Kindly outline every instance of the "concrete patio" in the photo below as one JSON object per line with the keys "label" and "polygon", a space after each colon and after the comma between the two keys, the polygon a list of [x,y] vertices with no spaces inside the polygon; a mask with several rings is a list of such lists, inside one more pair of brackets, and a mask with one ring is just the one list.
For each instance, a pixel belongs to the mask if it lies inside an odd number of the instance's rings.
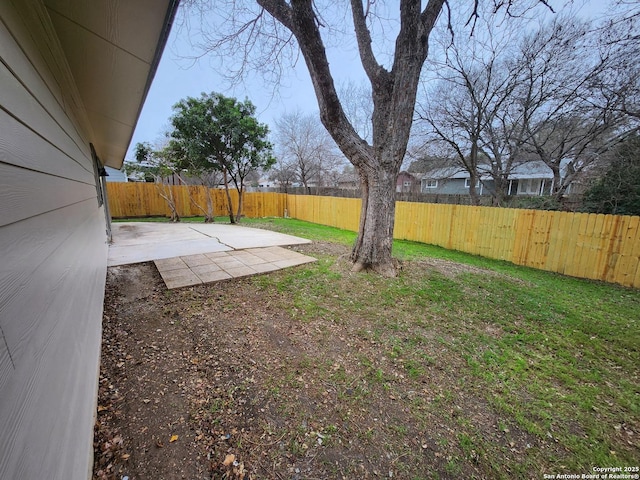
{"label": "concrete patio", "polygon": [[150,261],[154,262],[168,288],[177,288],[272,271],[316,261],[316,259],[285,248],[284,246],[310,243],[309,240],[280,233],[234,225],[210,224],[135,222],[125,222],[112,224],[112,243],[109,247],[108,266],[115,266]]}

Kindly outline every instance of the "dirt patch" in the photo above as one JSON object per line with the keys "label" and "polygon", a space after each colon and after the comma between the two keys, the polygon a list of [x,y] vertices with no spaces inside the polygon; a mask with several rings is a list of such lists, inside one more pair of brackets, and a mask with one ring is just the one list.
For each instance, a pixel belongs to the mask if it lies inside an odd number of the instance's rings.
{"label": "dirt patch", "polygon": [[189,419],[190,412],[186,379],[197,368],[189,362],[191,345],[188,338],[175,334],[178,311],[170,308],[167,302],[166,288],[152,263],[131,266],[113,267],[108,271],[103,328],[102,360],[99,393],[98,422],[96,428],[96,469],[94,473],[97,478],[190,478],[210,478],[195,446]]}
{"label": "dirt patch", "polygon": [[322,242],[316,241],[311,244],[303,244],[290,247],[294,250],[304,254],[317,255],[317,254],[326,255],[337,257],[345,256],[349,254],[351,250],[349,246],[330,242]]}
{"label": "dirt patch", "polygon": [[449,277],[454,277],[463,273],[486,274],[496,274],[494,272],[469,265],[454,262],[442,259],[430,258],[432,259],[410,262],[415,266],[427,269],[433,269]]}
{"label": "dirt patch", "polygon": [[[431,332],[419,321],[420,332],[398,327],[393,313],[379,311],[375,319],[365,306],[347,319],[328,311],[317,311],[311,320],[300,313],[305,307],[294,303],[289,292],[296,287],[283,272],[271,273],[268,281],[255,277],[168,291],[152,263],[109,268],[106,287],[94,479],[258,479],[491,478],[491,467],[482,463],[483,452],[471,440],[476,433],[506,452],[505,456],[516,459],[526,448],[546,448],[520,432],[499,427],[496,412],[458,375],[464,360],[445,336]],[[349,278],[348,248],[326,242],[294,247],[302,253],[329,258],[336,284],[324,285],[327,309],[342,302],[357,303],[366,292],[346,292]],[[412,276],[427,268],[450,275],[476,269],[440,260],[411,263]],[[308,295],[318,294],[312,285]]]}

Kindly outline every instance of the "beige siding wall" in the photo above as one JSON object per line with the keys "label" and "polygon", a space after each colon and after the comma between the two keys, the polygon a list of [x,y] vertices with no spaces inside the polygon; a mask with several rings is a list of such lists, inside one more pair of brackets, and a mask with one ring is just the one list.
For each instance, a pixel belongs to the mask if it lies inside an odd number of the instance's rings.
{"label": "beige siding wall", "polygon": [[57,42],[44,9],[37,1],[3,0],[0,4],[0,259],[0,448],[0,479],[86,479],[90,471],[107,250],[104,213],[98,204],[88,137],[82,130],[81,108],[76,100],[63,57],[58,53]]}

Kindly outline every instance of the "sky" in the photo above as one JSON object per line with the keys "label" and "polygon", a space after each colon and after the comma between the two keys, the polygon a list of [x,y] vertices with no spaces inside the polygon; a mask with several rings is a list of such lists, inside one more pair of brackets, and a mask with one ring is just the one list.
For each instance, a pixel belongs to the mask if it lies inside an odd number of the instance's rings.
{"label": "sky", "polygon": [[[170,125],[169,119],[172,113],[172,106],[183,98],[200,96],[202,92],[216,92],[243,100],[247,98],[256,106],[258,119],[274,130],[276,120],[286,113],[299,110],[305,113],[314,114],[319,111],[309,75],[301,57],[296,67],[288,71],[278,91],[274,92],[272,87],[266,85],[259,75],[249,79],[242,84],[231,86],[211,66],[212,62],[205,57],[195,62],[186,58],[192,49],[188,29],[174,26],[172,30],[142,110],[125,160],[133,160],[133,148],[139,142],[149,142],[153,144],[161,140]],[[334,79],[337,85],[350,80],[356,83],[364,81],[365,77],[354,45],[343,45],[340,49],[329,52]],[[607,2],[599,0],[587,0],[580,10],[581,14],[589,15],[601,9]]]}
{"label": "sky", "polygon": [[[172,29],[160,62],[143,107],[126,156],[127,160],[133,159],[133,151],[136,143],[145,141],[153,144],[161,140],[170,126],[169,118],[172,114],[172,106],[186,97],[199,97],[201,93],[217,92],[241,100],[248,98],[257,108],[257,116],[260,121],[268,124],[271,131],[275,130],[275,121],[285,113],[299,110],[305,113],[318,113],[316,97],[304,61],[301,56],[295,68],[288,70],[286,75],[282,80],[282,87],[274,92],[273,87],[266,85],[260,75],[254,75],[242,84],[232,86],[211,66],[217,62],[206,57],[195,61],[187,58],[192,52],[193,48],[188,37],[189,33],[181,24],[179,11],[177,21]],[[364,80],[365,76],[360,65],[356,49],[344,49],[330,60],[336,84],[351,79],[359,79]],[[360,70],[354,76],[354,65]]]}

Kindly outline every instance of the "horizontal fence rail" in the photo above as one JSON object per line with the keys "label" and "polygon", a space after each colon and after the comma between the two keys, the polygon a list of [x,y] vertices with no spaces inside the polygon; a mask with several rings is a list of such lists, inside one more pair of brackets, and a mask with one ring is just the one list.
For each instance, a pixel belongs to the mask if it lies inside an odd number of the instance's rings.
{"label": "horizontal fence rail", "polygon": [[[394,238],[416,241],[553,272],[640,288],[640,217],[457,205],[397,202]],[[361,203],[360,199],[271,193],[245,193],[244,215],[248,217],[284,216],[353,231],[358,231]],[[161,215],[169,215],[169,210],[154,184],[113,184],[108,184],[109,203],[113,218]],[[206,187],[175,186],[175,195],[181,216],[202,215],[189,199],[189,191],[206,208]],[[226,215],[226,194],[221,189],[211,189],[217,215]],[[231,201],[238,202],[235,194]]]}

